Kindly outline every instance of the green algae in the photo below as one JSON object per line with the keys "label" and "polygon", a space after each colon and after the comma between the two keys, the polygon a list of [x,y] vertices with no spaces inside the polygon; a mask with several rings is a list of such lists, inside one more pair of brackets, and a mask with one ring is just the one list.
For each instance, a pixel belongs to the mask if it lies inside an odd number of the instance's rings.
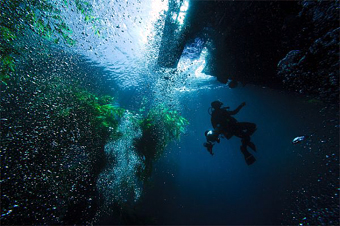
{"label": "green algae", "polygon": [[180,139],[180,135],[185,132],[185,127],[189,124],[188,120],[181,116],[176,110],[172,110],[168,108],[163,105],[158,105],[150,110],[146,116],[140,120],[140,125],[142,129],[142,137],[135,141],[135,146],[141,156],[143,156],[145,164],[145,168],[139,170],[139,175],[142,180],[148,180],[152,173],[152,168],[153,162],[157,161],[162,154],[169,143]]}

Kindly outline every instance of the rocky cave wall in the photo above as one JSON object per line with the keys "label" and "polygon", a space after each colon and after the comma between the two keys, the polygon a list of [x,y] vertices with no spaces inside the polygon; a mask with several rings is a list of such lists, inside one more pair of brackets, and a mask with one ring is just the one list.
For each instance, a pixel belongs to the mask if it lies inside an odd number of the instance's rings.
{"label": "rocky cave wall", "polygon": [[[339,1],[207,1],[191,1],[184,25],[183,32],[179,35],[175,32],[176,26],[168,20],[173,29],[165,25],[163,41],[162,46],[159,56],[159,65],[166,67],[175,67],[186,43],[189,43],[197,37],[203,39],[209,51],[207,62],[204,72],[217,77],[220,82],[229,84],[231,88],[238,84],[254,84],[276,88],[282,88],[302,93],[308,95],[313,95],[327,101],[337,101],[339,96]],[[169,46],[174,46],[176,54],[170,54]],[[170,8],[169,17],[173,15]],[[176,34],[177,38],[171,37]]]}

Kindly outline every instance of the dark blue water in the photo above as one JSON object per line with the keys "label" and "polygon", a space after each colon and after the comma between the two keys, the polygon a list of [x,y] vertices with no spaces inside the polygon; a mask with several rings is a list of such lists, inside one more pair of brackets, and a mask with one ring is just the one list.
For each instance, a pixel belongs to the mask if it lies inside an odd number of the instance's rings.
{"label": "dark blue water", "polygon": [[[144,198],[142,211],[146,214],[153,215],[159,224],[232,224],[236,225],[252,224],[259,225],[267,224],[276,225],[292,219],[286,219],[294,216],[293,211],[307,200],[300,200],[290,201],[294,191],[302,189],[312,193],[319,189],[327,189],[318,181],[321,173],[331,167],[324,165],[323,156],[332,152],[333,162],[337,162],[338,154],[336,149],[327,150],[329,144],[322,141],[328,136],[319,130],[325,126],[324,121],[327,117],[320,113],[322,105],[308,103],[306,99],[302,99],[296,95],[253,86],[249,86],[242,88],[230,89],[226,87],[207,90],[197,93],[189,93],[182,97],[183,115],[191,121],[187,132],[178,143],[170,146],[165,154],[154,167],[152,186],[147,187]],[[253,153],[257,160],[253,165],[247,166],[239,148],[241,144],[240,139],[235,137],[229,140],[222,139],[220,144],[214,146],[215,155],[211,156],[202,145],[205,140],[204,131],[211,128],[210,117],[207,110],[213,100],[218,99],[233,110],[245,100],[246,105],[235,117],[240,121],[256,122],[258,129],[251,138],[257,147],[257,153]],[[291,143],[292,139],[300,135],[313,135],[310,139],[303,143],[295,145]],[[329,141],[336,145],[338,141],[336,137],[330,137]],[[287,216],[287,209],[292,208],[288,212],[293,216]],[[336,188],[328,190],[337,193]],[[310,205],[312,209],[321,207]],[[312,202],[312,197],[305,197]]]}

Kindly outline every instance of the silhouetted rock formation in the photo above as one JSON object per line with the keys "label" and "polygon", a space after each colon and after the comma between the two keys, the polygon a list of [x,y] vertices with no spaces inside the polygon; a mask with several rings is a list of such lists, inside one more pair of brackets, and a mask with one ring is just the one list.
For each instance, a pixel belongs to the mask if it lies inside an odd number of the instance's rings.
{"label": "silhouetted rock formation", "polygon": [[[246,1],[191,1],[183,27],[182,32],[178,33],[170,32],[176,30],[176,26],[169,30],[169,26],[164,28],[163,40],[162,47],[159,56],[159,65],[165,67],[176,67],[185,44],[189,44],[197,37],[203,40],[209,51],[209,55],[204,72],[217,77],[220,82],[225,83],[232,81],[245,84],[249,83],[277,88],[285,88],[308,94],[315,94],[324,99],[332,100],[338,96],[339,58],[339,14],[338,9],[339,1],[256,1],[252,2]],[[171,7],[167,15],[172,16]],[[168,17],[169,24],[174,25]],[[172,52],[171,57],[168,52]]]}

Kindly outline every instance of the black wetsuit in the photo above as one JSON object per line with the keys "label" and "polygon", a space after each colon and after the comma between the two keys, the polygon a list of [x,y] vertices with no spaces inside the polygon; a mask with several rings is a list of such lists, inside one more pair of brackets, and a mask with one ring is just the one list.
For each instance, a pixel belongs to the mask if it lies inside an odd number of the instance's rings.
{"label": "black wetsuit", "polygon": [[237,114],[244,105],[240,105],[238,108],[233,111],[228,111],[227,108],[218,108],[214,110],[211,115],[211,122],[214,129],[218,129],[219,132],[225,136],[225,138],[229,139],[233,136],[236,136],[240,138],[242,143],[241,148],[240,146],[241,151],[245,157],[247,164],[249,165],[255,162],[255,158],[247,151],[247,146],[251,147],[256,152],[256,146],[250,141],[250,137],[256,130],[256,124],[248,122],[238,122],[232,115]]}
{"label": "black wetsuit", "polygon": [[211,122],[214,129],[215,129],[220,125],[220,129],[223,135],[228,139],[229,139],[234,135],[240,138],[246,138],[250,136],[255,132],[256,128],[256,124],[248,122],[239,122],[233,117],[231,116],[237,114],[243,106],[241,104],[238,108],[233,111],[228,111],[226,108],[222,108],[216,109],[212,112],[211,117]]}

